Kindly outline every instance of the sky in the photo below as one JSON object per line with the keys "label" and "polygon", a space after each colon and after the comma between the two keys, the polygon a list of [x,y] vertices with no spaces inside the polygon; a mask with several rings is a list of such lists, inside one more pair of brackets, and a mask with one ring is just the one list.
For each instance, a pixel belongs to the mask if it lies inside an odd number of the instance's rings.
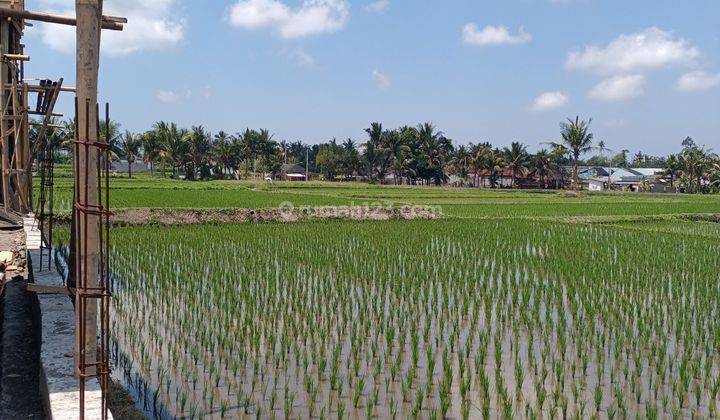
{"label": "sky", "polygon": [[[99,100],[111,102],[112,117],[132,132],[143,132],[162,119],[184,126],[202,125],[212,131],[238,132],[248,127],[269,129],[277,140],[315,143],[352,138],[360,142],[366,139],[364,128],[379,120],[387,129],[429,121],[458,144],[489,141],[500,147],[519,140],[535,150],[559,138],[559,123],[569,117],[592,118],[592,132],[611,149],[660,154],[676,152],[686,135],[720,153],[720,0],[502,0],[105,0],[105,13],[129,18],[124,32],[103,31]],[[26,77],[65,78],[65,85],[75,85],[74,36],[73,28],[37,23],[26,33],[25,42],[31,60],[26,67]],[[73,0],[26,0],[26,9],[74,15]],[[72,97],[67,94],[57,106],[68,116],[72,111]]]}

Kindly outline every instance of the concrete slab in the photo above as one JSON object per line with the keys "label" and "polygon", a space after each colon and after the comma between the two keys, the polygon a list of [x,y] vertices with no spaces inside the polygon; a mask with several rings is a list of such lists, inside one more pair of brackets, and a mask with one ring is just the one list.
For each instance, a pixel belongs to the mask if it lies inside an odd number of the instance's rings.
{"label": "concrete slab", "polygon": [[[75,338],[74,325],[74,310],[70,297],[62,295],[38,295],[42,317],[42,341],[41,358],[47,383],[50,411],[54,419],[70,420],[79,419],[79,381],[74,375],[73,351]],[[99,382],[94,378],[87,381],[85,395],[85,419],[100,419],[101,409],[101,392]],[[29,258],[34,263],[39,260],[41,239],[33,216],[31,215],[24,220]],[[48,272],[46,265],[44,271],[33,263],[33,275],[36,284],[62,286],[64,281],[54,268]],[[108,413],[110,420],[112,415]]]}

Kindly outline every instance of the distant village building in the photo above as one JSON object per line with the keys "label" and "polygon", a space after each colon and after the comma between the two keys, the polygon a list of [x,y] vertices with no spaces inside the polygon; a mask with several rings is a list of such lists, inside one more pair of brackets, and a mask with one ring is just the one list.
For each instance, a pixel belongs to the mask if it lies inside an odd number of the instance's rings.
{"label": "distant village building", "polygon": [[578,176],[584,189],[592,191],[617,190],[655,192],[660,193],[675,192],[675,189],[671,187],[667,181],[661,177],[662,172],[662,168],[631,168],[609,167],[578,167]]}
{"label": "distant village building", "polygon": [[280,179],[287,181],[307,181],[307,173],[305,168],[297,164],[283,164],[280,171]]}
{"label": "distant village building", "polygon": [[[116,161],[111,161],[110,166],[110,170],[115,173],[126,174],[128,173],[128,162],[125,160],[118,160]],[[151,168],[150,164],[146,163],[141,160],[139,160],[132,163],[131,169],[133,174],[140,173],[147,173],[151,172]]]}

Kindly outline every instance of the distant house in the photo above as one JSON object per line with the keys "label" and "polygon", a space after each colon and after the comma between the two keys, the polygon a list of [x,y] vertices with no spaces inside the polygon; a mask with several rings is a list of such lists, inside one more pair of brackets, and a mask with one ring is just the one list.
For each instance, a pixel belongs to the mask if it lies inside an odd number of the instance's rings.
{"label": "distant house", "polygon": [[447,184],[450,186],[467,186],[483,188],[507,188],[530,189],[557,189],[562,187],[563,183],[563,176],[560,174],[550,174],[541,177],[538,173],[530,171],[520,172],[513,174],[511,169],[506,168],[495,171],[492,171],[484,169],[476,171],[470,171],[465,178],[453,174],[449,175]]}
{"label": "distant house", "polygon": [[645,189],[648,192],[676,192],[669,185],[667,181],[661,177],[662,169],[658,168],[631,168],[609,167],[578,167],[578,176],[583,187],[591,191],[615,190],[638,191]]}
{"label": "distant house", "polygon": [[[125,160],[121,160],[117,161],[112,161],[110,164],[110,171],[117,173],[128,173],[128,162]],[[138,173],[148,173],[152,171],[150,165],[140,160],[132,163],[131,169],[133,174]]]}
{"label": "distant house", "polygon": [[594,178],[587,180],[587,189],[590,191],[602,191],[606,189],[607,187],[607,182],[600,179]]}
{"label": "distant house", "polygon": [[297,164],[283,164],[280,171],[280,179],[287,181],[307,181],[307,173],[305,168]]}

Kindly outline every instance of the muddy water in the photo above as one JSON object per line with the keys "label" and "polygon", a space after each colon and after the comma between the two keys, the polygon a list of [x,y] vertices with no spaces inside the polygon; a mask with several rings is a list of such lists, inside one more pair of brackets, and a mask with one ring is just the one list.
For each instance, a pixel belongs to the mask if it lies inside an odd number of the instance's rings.
{"label": "muddy water", "polygon": [[[179,366],[191,366],[174,370],[161,364],[173,357],[161,344],[148,355],[120,333],[115,334],[118,350],[129,357],[119,361],[116,372],[128,372],[124,380],[135,385],[135,391],[148,414],[158,418],[282,418],[337,417],[340,404],[344,407],[344,416],[351,418],[406,418],[417,415],[428,419],[433,411],[439,416],[440,398],[439,384],[442,379],[443,351],[447,348],[450,355],[453,375],[448,416],[452,418],[482,418],[486,409],[492,419],[502,417],[508,409],[500,398],[500,379],[509,396],[510,408],[515,416],[549,418],[573,413],[608,418],[608,408],[620,417],[615,401],[618,390],[623,394],[627,416],[645,415],[651,400],[657,405],[658,411],[670,413],[671,408],[661,405],[662,396],[670,394],[676,373],[668,372],[663,380],[650,378],[651,366],[644,360],[638,382],[632,386],[634,365],[629,352],[621,351],[616,360],[610,339],[599,351],[604,359],[602,366],[597,363],[596,353],[592,353],[583,369],[583,361],[571,338],[567,340],[565,355],[560,354],[557,336],[542,338],[542,331],[506,328],[498,333],[501,323],[496,318],[486,319],[484,310],[478,307],[477,323],[472,325],[473,314],[459,323],[458,344],[450,351],[448,330],[443,335],[436,318],[423,318],[418,324],[418,334],[422,334],[428,322],[435,365],[429,388],[427,352],[421,343],[415,377],[409,385],[405,385],[411,368],[412,340],[407,338],[402,350],[397,336],[391,348],[386,348],[384,337],[373,328],[368,334],[371,341],[376,336],[382,364],[377,372],[375,366],[376,355],[363,349],[356,376],[352,348],[348,333],[342,337],[339,370],[341,393],[331,388],[332,347],[321,349],[326,356],[326,369],[318,375],[318,361],[309,357],[307,369],[301,356],[296,360],[292,350],[278,361],[274,356],[279,348],[271,354],[261,345],[257,365],[248,357],[235,375],[230,365],[234,355],[216,354],[221,374],[209,372],[189,354],[179,355]],[[161,325],[152,333],[145,329],[133,342],[172,341],[182,332],[169,325]],[[483,395],[474,360],[480,351],[479,335],[485,335],[487,342],[481,369],[488,379],[489,395]],[[687,403],[678,411],[682,416],[709,415],[713,401],[704,396],[698,406]],[[471,378],[465,404],[461,396],[461,370]],[[544,404],[539,406],[536,384],[541,384],[546,393]],[[524,379],[518,387],[515,368],[518,363],[523,367]],[[496,370],[496,334],[499,338],[500,370]],[[315,395],[308,391],[307,377],[318,387]],[[300,340],[294,340],[300,354],[307,349]],[[668,353],[682,353],[671,340]],[[112,319],[120,331],[127,319]],[[392,366],[399,360],[400,368],[392,380]],[[559,315],[556,309],[547,322],[557,322]],[[416,402],[419,391],[424,395],[419,411]],[[468,354],[464,344],[472,336],[473,343]],[[572,330],[572,315],[567,311],[568,330]],[[600,394],[600,410],[596,413],[596,392]],[[558,381],[556,366],[561,366],[563,380]],[[624,378],[624,365],[630,370],[629,379]],[[334,338],[321,337],[320,342],[333,342]],[[533,355],[531,360],[527,349],[532,343]],[[545,381],[541,380],[543,368],[547,370]],[[135,320],[151,326],[150,320]],[[462,367],[457,357],[463,351]],[[599,325],[601,333],[612,334]],[[718,367],[713,363],[713,372],[717,375]]]}

